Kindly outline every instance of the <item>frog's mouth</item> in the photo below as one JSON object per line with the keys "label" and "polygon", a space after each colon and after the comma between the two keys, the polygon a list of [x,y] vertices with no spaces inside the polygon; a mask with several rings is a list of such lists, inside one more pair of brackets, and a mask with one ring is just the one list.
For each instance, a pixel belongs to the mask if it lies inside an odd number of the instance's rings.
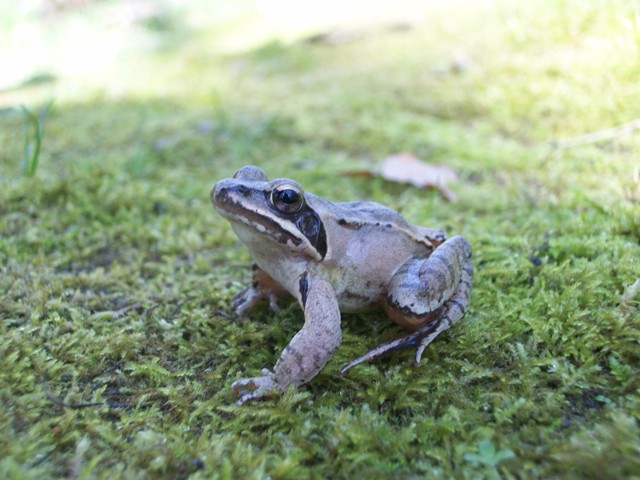
{"label": "frog's mouth", "polygon": [[[217,183],[211,193],[212,201],[215,208],[222,216],[231,222],[240,222],[256,230],[257,234],[268,236],[280,243],[286,244],[290,241],[295,247],[302,243],[300,236],[284,227],[292,222],[271,211],[264,208],[264,191],[260,189],[255,189],[242,185],[238,185],[234,182],[227,182],[223,180]],[[262,202],[256,197],[262,196]]]}

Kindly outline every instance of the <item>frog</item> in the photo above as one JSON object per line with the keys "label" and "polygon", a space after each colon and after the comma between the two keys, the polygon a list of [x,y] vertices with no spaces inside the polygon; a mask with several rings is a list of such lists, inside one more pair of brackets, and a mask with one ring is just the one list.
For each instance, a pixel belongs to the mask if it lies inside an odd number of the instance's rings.
{"label": "frog", "polygon": [[368,201],[335,203],[305,191],[299,183],[287,178],[270,179],[258,166],[248,165],[237,170],[233,177],[218,181],[210,192],[214,208],[228,222],[239,239],[248,249],[253,259],[253,282],[234,296],[230,305],[237,317],[241,317],[262,302],[267,300],[273,310],[277,310],[279,298],[292,295],[303,311],[305,322],[282,352],[272,370],[264,368],[259,376],[242,378],[234,382],[231,387],[239,405],[264,398],[310,382],[324,369],[340,346],[342,339],[341,313],[356,313],[380,307],[391,320],[407,331],[400,338],[383,343],[345,365],[339,372],[340,377],[356,366],[401,349],[416,348],[414,364],[420,364],[424,350],[438,336],[465,316],[470,304],[473,280],[472,247],[463,236],[448,237],[443,230],[412,225],[398,212],[379,203]]}

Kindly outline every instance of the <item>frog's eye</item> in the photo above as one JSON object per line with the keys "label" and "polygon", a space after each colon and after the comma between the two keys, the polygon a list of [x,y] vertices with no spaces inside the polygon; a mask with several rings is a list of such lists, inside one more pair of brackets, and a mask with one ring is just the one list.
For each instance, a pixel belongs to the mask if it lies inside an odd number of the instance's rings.
{"label": "frog's eye", "polygon": [[277,210],[284,213],[293,213],[298,211],[304,205],[304,197],[298,186],[287,184],[282,184],[274,189],[271,194],[271,201]]}

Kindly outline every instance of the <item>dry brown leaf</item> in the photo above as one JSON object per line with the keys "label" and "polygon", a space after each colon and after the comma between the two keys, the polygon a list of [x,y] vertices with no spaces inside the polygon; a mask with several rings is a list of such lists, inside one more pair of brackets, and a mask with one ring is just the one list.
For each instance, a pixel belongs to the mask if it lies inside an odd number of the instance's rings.
{"label": "dry brown leaf", "polygon": [[343,174],[354,177],[371,178],[375,176],[379,176],[386,180],[398,183],[406,183],[411,184],[419,188],[434,188],[438,190],[447,201],[455,201],[456,198],[455,193],[448,189],[447,184],[457,181],[458,177],[457,173],[449,167],[442,165],[437,165],[429,164],[418,159],[415,155],[408,153],[394,154],[385,160],[377,171],[367,170],[354,170],[342,172]]}
{"label": "dry brown leaf", "polygon": [[402,183],[408,183],[420,188],[436,188],[443,196],[447,201],[454,201],[456,197],[454,193],[447,188],[447,184],[452,183],[457,181],[458,177],[457,173],[449,167],[442,165],[434,165],[426,163],[422,161],[412,154],[408,153],[402,153],[388,157],[379,168],[379,175],[387,180]]}

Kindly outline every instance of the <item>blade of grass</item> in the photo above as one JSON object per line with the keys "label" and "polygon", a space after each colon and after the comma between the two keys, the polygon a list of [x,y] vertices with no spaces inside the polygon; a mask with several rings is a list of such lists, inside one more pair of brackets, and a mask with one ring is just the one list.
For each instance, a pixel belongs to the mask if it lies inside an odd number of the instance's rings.
{"label": "blade of grass", "polygon": [[[24,125],[23,129],[24,141],[24,151],[22,165],[23,175],[26,177],[33,177],[37,171],[43,138],[45,133],[45,124],[48,113],[53,103],[53,99],[40,110],[38,117],[25,106],[21,106],[24,117]],[[31,142],[31,136],[30,129],[33,128],[33,146]]]}
{"label": "blade of grass", "polygon": [[29,169],[30,145],[30,135],[29,130],[31,121],[30,120],[30,113],[26,107],[22,106],[21,107],[23,114],[23,126],[24,150],[22,162],[22,171],[24,176],[26,176]]}

